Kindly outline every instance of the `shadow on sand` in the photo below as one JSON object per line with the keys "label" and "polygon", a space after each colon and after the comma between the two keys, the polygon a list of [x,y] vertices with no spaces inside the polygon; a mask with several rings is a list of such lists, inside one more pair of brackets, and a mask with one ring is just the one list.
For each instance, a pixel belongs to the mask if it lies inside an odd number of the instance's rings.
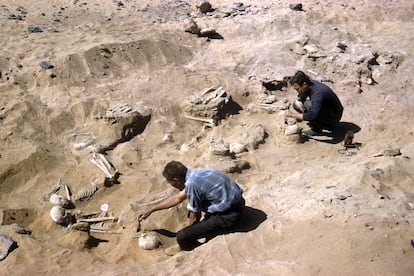
{"label": "shadow on sand", "polygon": [[345,136],[346,132],[350,130],[354,132],[355,133],[359,132],[361,129],[359,126],[353,123],[349,122],[340,122],[336,124],[335,124],[331,130],[330,132],[325,131],[321,134],[314,136],[310,137],[306,137],[306,139],[310,139],[321,142],[326,143],[333,144],[337,144],[343,141]]}

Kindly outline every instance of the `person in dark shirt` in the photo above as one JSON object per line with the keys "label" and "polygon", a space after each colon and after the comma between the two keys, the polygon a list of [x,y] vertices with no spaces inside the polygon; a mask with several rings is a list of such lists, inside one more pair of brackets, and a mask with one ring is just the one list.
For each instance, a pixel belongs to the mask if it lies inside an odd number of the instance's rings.
{"label": "person in dark shirt", "polygon": [[[179,231],[176,236],[178,244],[165,250],[166,255],[172,255],[181,250],[191,250],[200,244],[197,239],[206,238],[223,229],[227,229],[236,225],[240,220],[242,211],[245,205],[245,201],[242,195],[243,191],[234,180],[224,173],[218,170],[211,168],[188,168],[180,162],[176,161],[171,161],[164,168],[163,175],[169,184],[180,191],[152,207],[139,213],[137,217],[138,223],[150,216],[153,212],[170,208],[182,202],[186,199],[188,200],[187,208],[189,212],[190,225]],[[204,219],[200,221],[202,212],[205,212]]]}
{"label": "person in dark shirt", "polygon": [[304,120],[309,122],[310,129],[303,132],[304,135],[311,136],[321,134],[324,129],[331,130],[333,125],[341,120],[343,112],[343,107],[339,99],[332,89],[320,82],[310,79],[303,71],[297,71],[290,81],[291,84],[298,93],[297,98],[293,104],[294,109],[298,112],[286,111],[285,116],[295,118],[300,121]]}

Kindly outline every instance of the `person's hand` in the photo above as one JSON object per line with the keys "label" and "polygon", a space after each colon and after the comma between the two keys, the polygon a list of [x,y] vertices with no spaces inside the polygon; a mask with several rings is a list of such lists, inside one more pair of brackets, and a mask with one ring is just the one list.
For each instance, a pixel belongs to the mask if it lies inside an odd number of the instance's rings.
{"label": "person's hand", "polygon": [[141,211],[139,214],[138,212],[137,219],[139,222],[145,219],[151,215],[152,211],[151,209],[146,209],[148,210]]}
{"label": "person's hand", "polygon": [[294,118],[298,121],[302,121],[303,119],[303,114],[290,111],[291,110],[286,110],[285,113],[285,117],[290,117]]}
{"label": "person's hand", "polygon": [[299,100],[295,100],[295,106],[302,112],[304,111],[304,107],[303,102],[302,102]]}
{"label": "person's hand", "polygon": [[285,117],[294,117],[294,113],[289,110],[286,110],[284,113]]}

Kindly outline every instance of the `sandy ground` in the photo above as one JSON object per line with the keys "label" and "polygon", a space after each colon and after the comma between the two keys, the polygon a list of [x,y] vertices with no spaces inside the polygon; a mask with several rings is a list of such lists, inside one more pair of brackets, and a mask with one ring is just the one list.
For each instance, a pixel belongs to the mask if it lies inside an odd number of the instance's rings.
{"label": "sandy ground", "polygon": [[[355,1],[303,1],[303,11],[291,10],[289,1],[211,1],[213,9],[205,15],[196,8],[196,1],[78,0],[11,1],[0,0],[0,19],[2,27],[0,47],[0,231],[14,242],[10,249],[4,236],[0,236],[0,275],[54,275],[62,273],[77,275],[412,275],[414,271],[414,172],[413,77],[414,73],[414,5],[408,0]],[[143,222],[141,232],[157,233],[162,245],[154,250],[139,249],[135,218],[138,211],[174,192],[161,175],[162,168],[169,160],[179,160],[191,167],[210,166],[228,172],[243,188],[247,206],[242,225],[230,233],[218,236],[190,252],[181,252],[170,258],[163,250],[174,243],[174,234],[187,224],[185,204],[154,214]],[[298,69],[334,88],[346,109],[334,136],[296,140],[284,135],[285,121],[282,112],[297,95],[285,80]],[[212,125],[188,118],[188,103],[211,86],[226,92],[226,107]],[[52,205],[48,198],[59,181],[62,185],[56,193],[66,196],[65,185],[69,190],[74,204],[65,207],[66,214],[77,220],[110,217],[115,219],[90,224],[90,233],[57,224],[49,216]],[[217,36],[209,38],[186,32],[190,18],[201,28],[214,28]],[[113,166],[107,174],[92,163],[97,148]],[[345,149],[342,139],[348,129],[354,130],[354,148]],[[244,151],[229,153],[230,145],[242,145]],[[109,204],[109,212],[100,212],[101,204]],[[297,122],[305,131],[308,127],[305,122]]]}

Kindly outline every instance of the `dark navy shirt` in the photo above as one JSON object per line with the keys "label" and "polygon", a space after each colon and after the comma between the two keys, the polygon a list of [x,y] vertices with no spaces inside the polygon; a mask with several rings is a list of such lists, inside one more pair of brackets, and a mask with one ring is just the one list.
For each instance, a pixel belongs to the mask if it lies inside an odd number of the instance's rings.
{"label": "dark navy shirt", "polygon": [[[303,119],[306,121],[312,121],[317,119],[322,110],[329,110],[335,114],[342,114],[343,110],[343,107],[337,95],[333,92],[331,88],[320,82],[311,79],[312,84],[310,88],[310,92],[309,97],[311,101],[311,110],[303,114]],[[302,95],[297,95],[303,103],[307,99]]]}
{"label": "dark navy shirt", "polygon": [[185,184],[185,191],[188,201],[187,209],[193,212],[204,212],[213,213],[222,212],[228,209],[232,205],[238,203],[242,197],[242,189],[228,176],[224,173],[218,170],[210,168],[200,168],[196,169],[188,169],[187,171]]}

